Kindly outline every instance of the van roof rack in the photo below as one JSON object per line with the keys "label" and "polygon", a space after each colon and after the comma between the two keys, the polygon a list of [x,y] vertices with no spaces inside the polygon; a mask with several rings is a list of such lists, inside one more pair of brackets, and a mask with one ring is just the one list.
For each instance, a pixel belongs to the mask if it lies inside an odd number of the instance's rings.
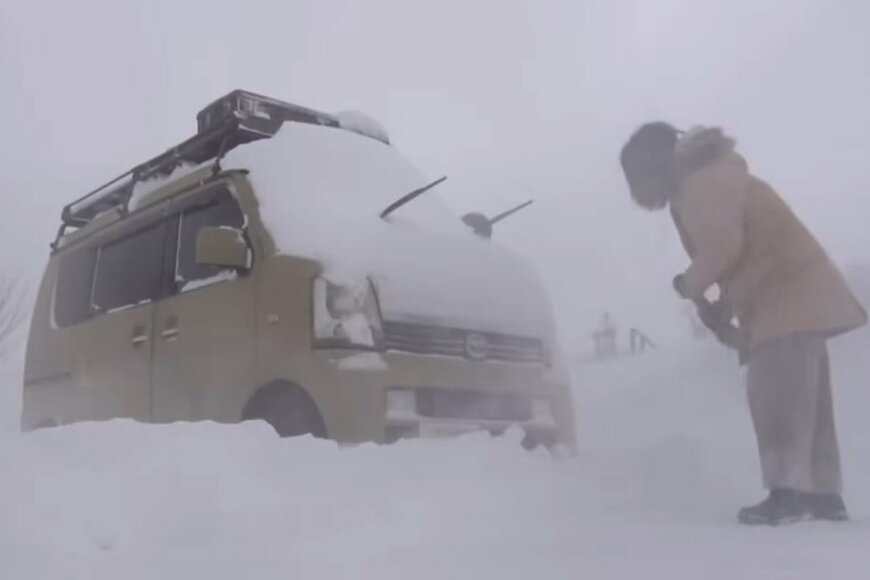
{"label": "van roof rack", "polygon": [[157,176],[171,174],[173,170],[183,163],[200,164],[213,159],[218,163],[223,156],[238,145],[274,136],[285,122],[295,122],[340,127],[338,120],[331,115],[246,91],[235,90],[208,105],[197,114],[197,134],[161,154],[139,165],[64,207],[61,216],[62,224],[55,243],[62,237],[67,227],[82,228],[103,212],[117,208],[126,213],[136,183]]}

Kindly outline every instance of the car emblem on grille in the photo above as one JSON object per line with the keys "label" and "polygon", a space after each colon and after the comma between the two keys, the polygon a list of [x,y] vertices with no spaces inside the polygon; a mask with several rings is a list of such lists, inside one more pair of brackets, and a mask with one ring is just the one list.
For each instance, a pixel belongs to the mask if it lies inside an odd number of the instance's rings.
{"label": "car emblem on grille", "polygon": [[489,354],[489,344],[487,339],[485,336],[478,334],[467,334],[465,341],[465,351],[468,358],[475,360],[482,360],[487,358]]}

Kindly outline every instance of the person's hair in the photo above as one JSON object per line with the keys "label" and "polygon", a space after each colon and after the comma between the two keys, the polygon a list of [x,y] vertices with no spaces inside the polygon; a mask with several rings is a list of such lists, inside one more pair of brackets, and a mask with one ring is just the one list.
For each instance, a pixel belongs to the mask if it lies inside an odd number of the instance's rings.
{"label": "person's hair", "polygon": [[637,129],[622,149],[620,159],[622,168],[627,180],[632,198],[639,205],[650,210],[664,209],[679,187],[676,168],[676,147],[680,132],[669,124],[662,122],[652,122],[644,125]]}

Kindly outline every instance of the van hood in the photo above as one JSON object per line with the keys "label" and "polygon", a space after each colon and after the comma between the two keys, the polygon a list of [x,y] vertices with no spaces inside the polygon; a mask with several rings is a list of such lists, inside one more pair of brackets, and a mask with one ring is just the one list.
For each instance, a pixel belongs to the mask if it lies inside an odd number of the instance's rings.
{"label": "van hood", "polygon": [[[495,247],[486,247],[485,241],[462,244],[456,240],[442,239],[439,244],[441,252],[415,256],[404,254],[408,259],[400,270],[392,264],[374,265],[372,274],[379,292],[385,319],[401,321],[426,323],[476,331],[499,332],[520,336],[544,337],[549,335],[549,301],[534,272],[530,271],[525,263],[508,252]],[[406,249],[413,251],[413,242]]]}
{"label": "van hood", "polygon": [[392,146],[334,127],[286,124],[275,137],[236,148],[229,153],[222,166],[247,170],[258,199],[260,218],[272,237],[278,253],[317,260],[332,275],[370,276],[376,286],[384,319],[543,338],[551,335],[553,326],[548,297],[535,271],[522,258],[496,243],[476,237],[439,197],[437,187],[393,213],[385,222],[378,214],[393,201],[430,182]]}
{"label": "van hood", "polygon": [[[327,262],[328,268],[352,275],[368,274],[376,287],[384,320],[398,322],[408,322],[482,332],[491,332],[539,338],[549,337],[552,331],[552,318],[547,294],[537,275],[527,262],[506,248],[473,236],[457,237],[417,230],[412,225],[385,225],[384,231],[371,235],[359,235],[358,246],[367,256],[358,256],[350,262]],[[364,264],[364,272],[358,267]]]}

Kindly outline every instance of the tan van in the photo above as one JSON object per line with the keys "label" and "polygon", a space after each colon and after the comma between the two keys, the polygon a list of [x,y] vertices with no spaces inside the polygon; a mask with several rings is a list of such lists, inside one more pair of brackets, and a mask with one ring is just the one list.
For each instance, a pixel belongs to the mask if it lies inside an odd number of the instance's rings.
{"label": "tan van", "polygon": [[498,433],[516,424],[526,431],[526,444],[575,444],[569,381],[556,341],[549,298],[534,270],[511,251],[478,236],[450,212],[419,172],[395,149],[379,126],[360,115],[330,115],[237,90],[199,112],[197,135],[64,208],[61,225],[38,295],[27,348],[22,425],[23,429],[121,417],[154,422],[267,420],[283,437],[308,433],[345,442],[390,442],[407,437],[451,435],[480,429]]}

